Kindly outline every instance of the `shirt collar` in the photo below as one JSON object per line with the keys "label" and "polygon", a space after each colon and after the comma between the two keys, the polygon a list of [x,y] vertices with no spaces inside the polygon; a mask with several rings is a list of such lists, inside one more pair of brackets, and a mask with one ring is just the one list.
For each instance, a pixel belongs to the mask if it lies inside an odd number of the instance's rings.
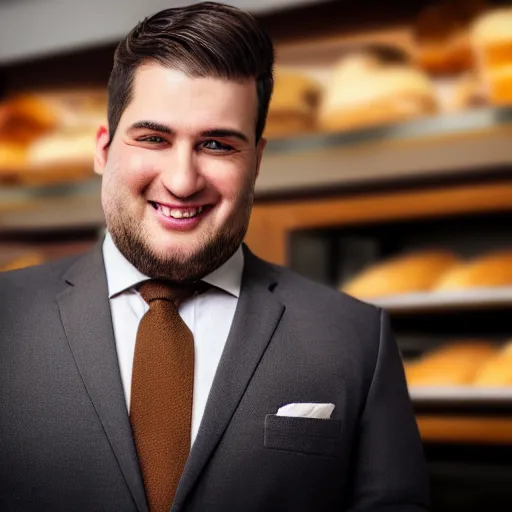
{"label": "shirt collar", "polygon": [[[140,283],[149,279],[149,277],[143,274],[131,264],[119,250],[115,244],[109,232],[107,232],[103,244],[103,255],[105,266],[107,279],[109,298],[129,289]],[[244,255],[241,245],[230,259],[211,273],[203,278],[202,280],[239,298],[240,293],[244,260]]]}

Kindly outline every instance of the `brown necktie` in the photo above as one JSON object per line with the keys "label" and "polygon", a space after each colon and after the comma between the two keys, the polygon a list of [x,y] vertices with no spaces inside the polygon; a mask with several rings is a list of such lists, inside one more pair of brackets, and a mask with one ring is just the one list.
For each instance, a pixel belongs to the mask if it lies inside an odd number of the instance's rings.
{"label": "brown necktie", "polygon": [[130,416],[134,437],[147,496],[150,512],[169,512],[189,453],[191,440],[191,425],[194,373],[194,344],[193,335],[178,313],[178,305],[195,291],[191,288],[173,288],[164,281],[153,280],[143,283],[140,288],[141,295],[149,305],[149,309],[142,318],[138,328],[133,365]]}

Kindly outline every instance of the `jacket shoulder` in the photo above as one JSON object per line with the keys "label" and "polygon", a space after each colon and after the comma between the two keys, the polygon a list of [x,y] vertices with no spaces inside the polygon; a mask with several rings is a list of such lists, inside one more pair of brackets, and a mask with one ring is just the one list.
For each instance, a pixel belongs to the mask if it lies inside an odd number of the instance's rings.
{"label": "jacket shoulder", "polygon": [[332,286],[320,283],[299,274],[287,268],[275,265],[271,265],[276,273],[279,277],[279,293],[294,303],[303,305],[314,310],[336,310],[342,316],[372,318],[380,322],[381,309],[376,306],[353,297]]}
{"label": "jacket shoulder", "polygon": [[9,291],[33,290],[42,288],[49,289],[53,289],[56,283],[61,279],[63,275],[70,266],[81,257],[81,254],[62,258],[45,263],[20,269],[7,271],[0,273],[0,287],[3,296],[7,296]]}

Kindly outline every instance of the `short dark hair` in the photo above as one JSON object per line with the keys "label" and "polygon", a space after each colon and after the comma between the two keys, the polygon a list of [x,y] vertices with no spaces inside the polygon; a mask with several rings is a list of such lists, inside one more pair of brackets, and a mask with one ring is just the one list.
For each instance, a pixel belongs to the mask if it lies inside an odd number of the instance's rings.
{"label": "short dark hair", "polygon": [[119,44],[115,52],[113,67],[108,84],[108,122],[111,142],[118,126],[122,114],[132,99],[135,73],[141,65],[152,62],[180,70],[192,77],[211,77],[235,80],[254,78],[257,86],[258,110],[256,129],[256,140],[260,139],[263,134],[274,84],[273,71],[275,56],[274,48],[270,37],[250,14],[237,8],[216,2],[203,2],[184,7],[167,9],[159,12],[137,24]]}

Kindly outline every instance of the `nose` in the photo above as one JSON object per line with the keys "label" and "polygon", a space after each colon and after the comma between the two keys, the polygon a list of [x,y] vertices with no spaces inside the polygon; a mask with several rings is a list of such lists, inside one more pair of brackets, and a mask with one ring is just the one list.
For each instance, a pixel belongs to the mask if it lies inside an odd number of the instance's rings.
{"label": "nose", "polygon": [[173,196],[181,198],[190,197],[205,188],[206,180],[200,171],[193,147],[191,147],[186,144],[175,144],[168,159],[165,163],[165,168],[160,172],[160,177],[164,186]]}

